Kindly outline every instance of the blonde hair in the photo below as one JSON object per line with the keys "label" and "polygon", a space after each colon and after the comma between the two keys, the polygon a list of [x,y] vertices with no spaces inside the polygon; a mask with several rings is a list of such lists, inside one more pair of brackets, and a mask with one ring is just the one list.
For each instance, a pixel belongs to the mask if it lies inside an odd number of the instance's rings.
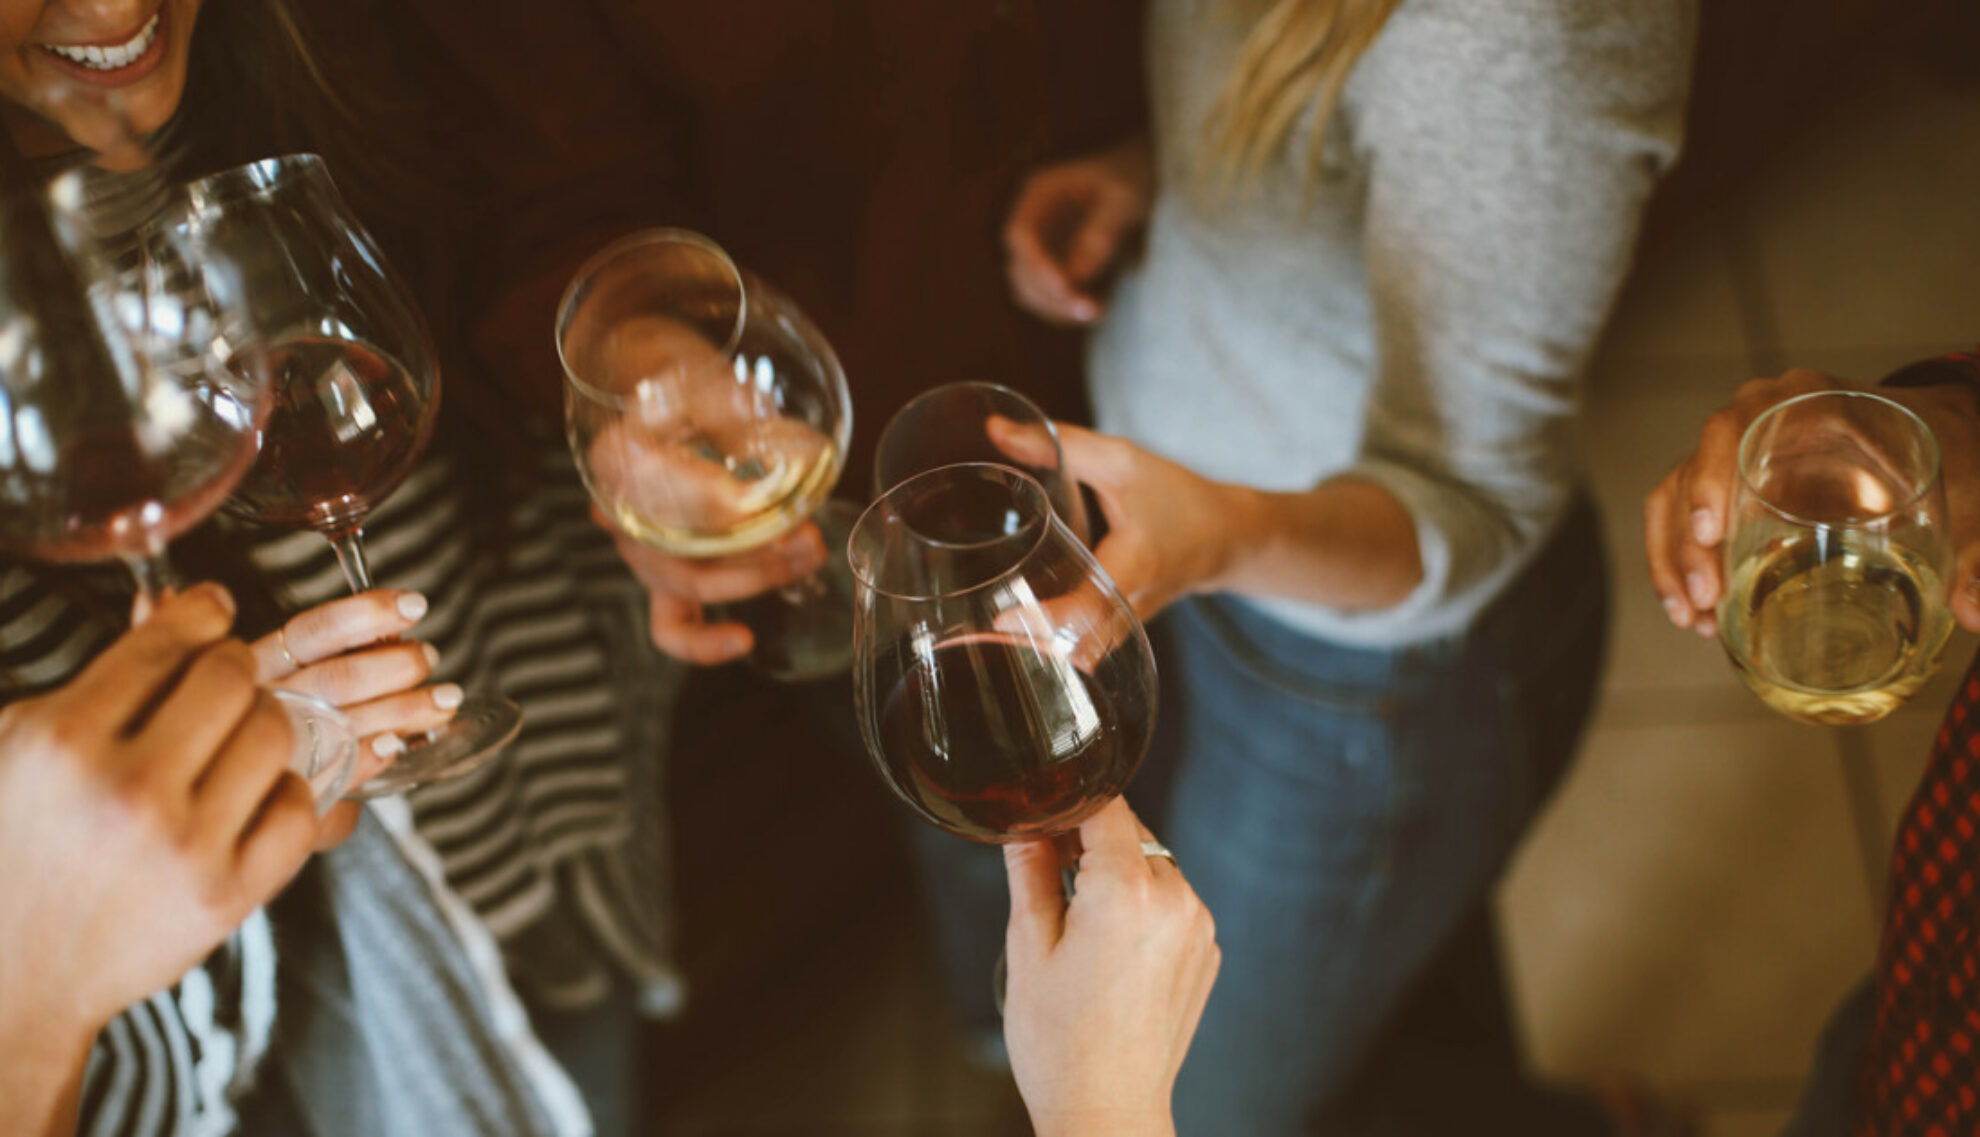
{"label": "blonde hair", "polygon": [[1379,34],[1400,0],[1224,0],[1219,15],[1247,27],[1229,80],[1207,117],[1203,170],[1221,190],[1229,190],[1251,184],[1289,138],[1309,108],[1314,108],[1306,159],[1308,183],[1318,178],[1326,129],[1351,70]]}

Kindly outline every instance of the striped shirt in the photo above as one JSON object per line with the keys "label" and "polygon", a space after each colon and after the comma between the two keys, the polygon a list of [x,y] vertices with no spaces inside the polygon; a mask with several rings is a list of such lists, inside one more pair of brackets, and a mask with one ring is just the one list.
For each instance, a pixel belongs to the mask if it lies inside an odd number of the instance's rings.
{"label": "striped shirt", "polygon": [[[444,456],[427,459],[368,521],[366,544],[378,585],[424,592],[431,608],[414,633],[442,653],[435,679],[510,696],[525,709],[523,731],[500,758],[461,778],[407,794],[419,837],[435,852],[451,887],[500,944],[515,988],[539,1004],[576,1007],[602,998],[617,980],[631,985],[649,1014],[676,1008],[682,993],[671,955],[661,780],[667,723],[683,671],[646,643],[643,592],[619,562],[609,538],[589,522],[587,497],[563,447],[544,445],[535,489],[514,508],[504,548],[484,549],[464,519],[463,488]],[[127,1011],[100,1036],[85,1077],[83,1134],[225,1134],[234,1124],[233,1107],[267,1049],[274,1004],[275,938],[261,913],[176,986]],[[0,703],[60,684],[121,630],[120,605],[85,603],[16,566],[0,566]],[[349,592],[329,544],[313,532],[268,534],[247,532],[254,558],[290,612]]]}

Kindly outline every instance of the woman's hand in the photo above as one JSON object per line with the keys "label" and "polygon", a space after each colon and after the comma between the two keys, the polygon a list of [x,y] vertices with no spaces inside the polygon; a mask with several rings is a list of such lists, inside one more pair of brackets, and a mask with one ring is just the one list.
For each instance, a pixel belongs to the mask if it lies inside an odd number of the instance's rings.
{"label": "woman's hand", "polygon": [[1004,228],[1008,278],[1017,304],[1052,324],[1085,325],[1097,320],[1105,309],[1094,287],[1112,272],[1149,220],[1154,194],[1152,155],[1147,136],[1139,136],[1100,153],[1041,169],[1030,175],[1020,189]]}
{"label": "woman's hand", "polygon": [[[1097,560],[1144,622],[1184,594],[1217,587],[1231,560],[1231,535],[1249,497],[1239,488],[1214,482],[1123,439],[1059,422],[1056,426],[1066,476],[1093,489],[1108,525],[1108,534],[1094,550]],[[1046,432],[994,417],[986,427],[995,445],[1023,463],[1048,467],[1058,456]]]}
{"label": "woman's hand", "polygon": [[1221,958],[1211,916],[1171,860],[1144,855],[1141,842],[1152,839],[1125,803],[1117,799],[1080,827],[1081,853],[1072,901],[1062,897],[1059,855],[1051,841],[1005,845],[1012,908],[1006,943],[1008,975],[1004,1028],[1016,1079],[1040,1137],[1150,1136],[1174,1133],[1169,1109],[1173,1085],[1214,982]]}
{"label": "woman's hand", "polygon": [[828,554],[819,528],[811,522],[767,545],[735,556],[716,558],[686,558],[669,555],[625,535],[594,508],[593,519],[612,534],[620,556],[650,594],[650,636],[658,649],[688,663],[714,665],[748,655],[754,642],[748,627],[736,622],[711,623],[705,619],[704,605],[737,602],[798,581],[825,566]]}
{"label": "woman's hand", "polygon": [[[448,723],[464,698],[460,686],[450,683],[425,685],[439,659],[431,644],[396,640],[426,614],[428,603],[418,592],[376,589],[309,608],[289,618],[278,630],[252,644],[258,679],[265,685],[316,697],[344,711],[359,738],[358,763],[349,785],[353,790],[382,771],[407,749],[404,738]],[[331,847],[347,836],[357,819],[357,802],[342,802],[326,814],[322,847]]]}
{"label": "woman's hand", "polygon": [[255,656],[245,644],[225,638],[235,613],[232,599],[216,585],[200,585],[161,602],[149,620],[117,641],[65,687],[0,710],[0,942],[0,1106],[0,1131],[36,1132],[60,1112],[94,1034],[119,1011],[176,981],[288,882],[310,853],[319,828],[309,788],[288,767],[292,742],[287,716],[257,681]]}
{"label": "woman's hand", "polygon": [[[1674,467],[1648,495],[1644,505],[1645,549],[1653,583],[1672,622],[1707,637],[1717,635],[1716,608],[1724,588],[1722,551],[1733,493],[1738,481],[1738,448],[1748,426],[1768,409],[1791,398],[1819,391],[1862,388],[1821,372],[1799,368],[1775,378],[1753,380],[1740,387],[1733,401],[1706,419],[1697,449]],[[1938,440],[1948,504],[1949,535],[1955,555],[1950,605],[1955,618],[1968,629],[1980,631],[1980,417],[1971,394],[1957,385],[1877,388],[1876,393],[1908,407],[1923,419]]]}

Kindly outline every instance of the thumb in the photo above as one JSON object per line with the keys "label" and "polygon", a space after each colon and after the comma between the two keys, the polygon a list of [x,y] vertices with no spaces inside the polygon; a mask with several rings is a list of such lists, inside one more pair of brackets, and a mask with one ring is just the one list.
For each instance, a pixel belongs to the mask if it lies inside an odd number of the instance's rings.
{"label": "thumb", "polygon": [[1014,955],[1020,949],[1030,956],[1043,956],[1056,946],[1063,933],[1066,904],[1061,884],[1058,852],[1050,839],[1005,844],[1003,848],[1011,900],[1011,912],[1007,938]]}

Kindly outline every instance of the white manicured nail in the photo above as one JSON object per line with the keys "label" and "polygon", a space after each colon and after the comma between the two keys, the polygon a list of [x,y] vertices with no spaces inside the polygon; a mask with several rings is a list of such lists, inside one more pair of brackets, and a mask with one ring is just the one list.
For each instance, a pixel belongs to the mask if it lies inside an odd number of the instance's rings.
{"label": "white manicured nail", "polygon": [[417,621],[425,615],[429,607],[428,601],[422,594],[415,592],[405,592],[398,598],[396,606],[400,614],[409,621]]}
{"label": "white manicured nail", "polygon": [[457,685],[449,683],[440,685],[433,689],[432,696],[435,705],[442,710],[452,710],[458,708],[463,702],[464,694],[461,688]]}

